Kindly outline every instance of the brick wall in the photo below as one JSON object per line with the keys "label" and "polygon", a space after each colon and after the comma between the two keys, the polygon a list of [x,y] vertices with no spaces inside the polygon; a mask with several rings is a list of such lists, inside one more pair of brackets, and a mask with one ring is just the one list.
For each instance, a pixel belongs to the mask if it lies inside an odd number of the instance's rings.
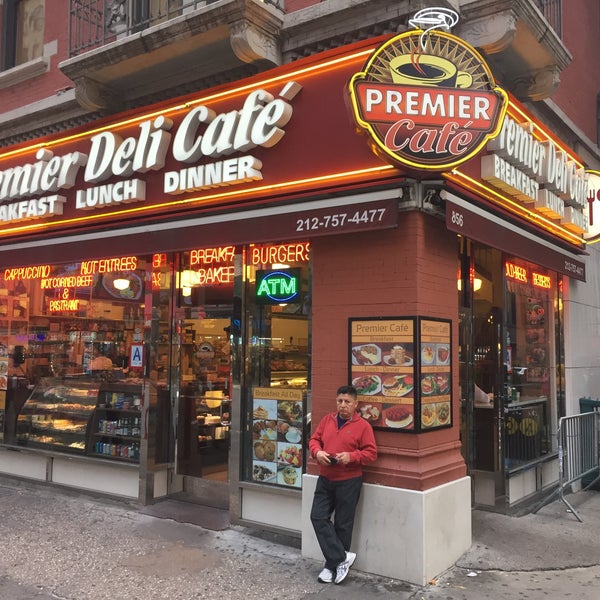
{"label": "brick wall", "polygon": [[[453,340],[457,339],[458,298],[456,285],[457,257],[457,237],[447,231],[443,222],[421,212],[399,213],[399,228],[392,230],[319,238],[312,241],[313,274],[312,418],[314,424],[326,413],[335,409],[335,394],[337,387],[348,382],[348,318],[374,316],[428,316],[453,319]],[[381,456],[366,475],[366,481],[411,489],[426,489],[465,475],[465,466],[459,451],[458,377],[456,368],[453,377],[454,385],[453,428],[418,435],[383,431],[375,432]],[[457,366],[456,343],[453,364]],[[308,472],[316,472],[313,464]]]}

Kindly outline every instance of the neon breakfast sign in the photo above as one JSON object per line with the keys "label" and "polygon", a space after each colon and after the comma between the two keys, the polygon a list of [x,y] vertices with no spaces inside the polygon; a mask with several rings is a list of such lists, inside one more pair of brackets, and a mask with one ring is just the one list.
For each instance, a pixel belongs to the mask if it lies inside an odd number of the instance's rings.
{"label": "neon breakfast sign", "polygon": [[491,72],[480,55],[466,43],[450,34],[434,31],[415,31],[404,33],[389,40],[374,52],[362,71],[354,75],[348,87],[355,118],[359,126],[365,130],[376,145],[391,160],[417,169],[443,170],[450,169],[472,157],[493,137],[499,132],[507,105],[506,93],[496,86]]}
{"label": "neon breakfast sign", "polygon": [[235,273],[234,259],[235,257],[235,246],[224,246],[191,250],[189,254],[189,266],[194,270],[184,270],[181,275],[181,283],[182,287],[187,287],[229,284],[233,282]]}

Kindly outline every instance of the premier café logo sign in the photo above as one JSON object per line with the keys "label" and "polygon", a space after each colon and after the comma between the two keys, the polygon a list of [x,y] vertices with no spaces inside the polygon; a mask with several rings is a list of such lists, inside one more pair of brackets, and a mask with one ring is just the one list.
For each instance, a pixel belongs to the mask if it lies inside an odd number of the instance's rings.
{"label": "premier caf\u00e9 logo sign", "polygon": [[412,168],[442,171],[451,169],[472,157],[493,137],[500,131],[508,101],[506,93],[496,86],[491,72],[480,55],[465,42],[447,33],[436,31],[414,31],[404,33],[391,39],[378,48],[366,64],[363,71],[354,75],[349,85],[349,92],[355,119],[358,125],[367,132],[377,148],[393,161]]}
{"label": "premier caf\u00e9 logo sign", "polygon": [[257,147],[272,148],[283,138],[286,126],[293,114],[292,101],[302,87],[294,82],[287,82],[276,97],[264,89],[254,90],[245,97],[239,109],[220,113],[205,105],[198,105],[188,110],[178,124],[164,115],[139,122],[137,133],[123,139],[117,131],[102,131],[90,137],[88,149],[57,155],[49,148],[40,148],[35,155],[35,162],[0,170],[0,223],[16,222],[62,215],[67,198],[59,192],[74,188],[82,174],[84,183],[101,184],[75,190],[74,198],[75,209],[86,211],[146,200],[146,182],[142,176],[150,171],[163,171],[169,156],[183,167],[163,173],[163,193],[174,195],[233,185],[262,179],[262,162],[248,152]]}

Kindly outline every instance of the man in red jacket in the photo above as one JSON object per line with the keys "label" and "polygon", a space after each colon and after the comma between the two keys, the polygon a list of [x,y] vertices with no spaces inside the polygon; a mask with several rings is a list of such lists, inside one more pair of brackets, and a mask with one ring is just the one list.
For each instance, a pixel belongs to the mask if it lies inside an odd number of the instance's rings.
{"label": "man in red jacket", "polygon": [[[318,542],[325,558],[325,566],[318,577],[318,582],[339,584],[345,579],[356,557],[350,550],[356,507],[359,499],[362,485],[362,466],[377,459],[377,449],[371,425],[356,413],[357,402],[357,390],[351,386],[343,386],[338,389],[336,399],[337,411],[326,415],[319,423],[309,442],[309,451],[320,467],[311,512],[311,519]],[[335,513],[333,523],[330,517]]]}

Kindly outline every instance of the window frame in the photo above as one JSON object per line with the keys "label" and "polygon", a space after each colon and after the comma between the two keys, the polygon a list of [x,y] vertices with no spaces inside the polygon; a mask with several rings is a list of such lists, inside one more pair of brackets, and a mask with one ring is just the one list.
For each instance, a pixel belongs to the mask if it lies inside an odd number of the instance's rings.
{"label": "window frame", "polygon": [[5,0],[4,5],[4,9],[2,15],[2,43],[0,61],[0,70],[4,71],[12,68],[16,66],[16,50],[19,4],[20,0]]}

